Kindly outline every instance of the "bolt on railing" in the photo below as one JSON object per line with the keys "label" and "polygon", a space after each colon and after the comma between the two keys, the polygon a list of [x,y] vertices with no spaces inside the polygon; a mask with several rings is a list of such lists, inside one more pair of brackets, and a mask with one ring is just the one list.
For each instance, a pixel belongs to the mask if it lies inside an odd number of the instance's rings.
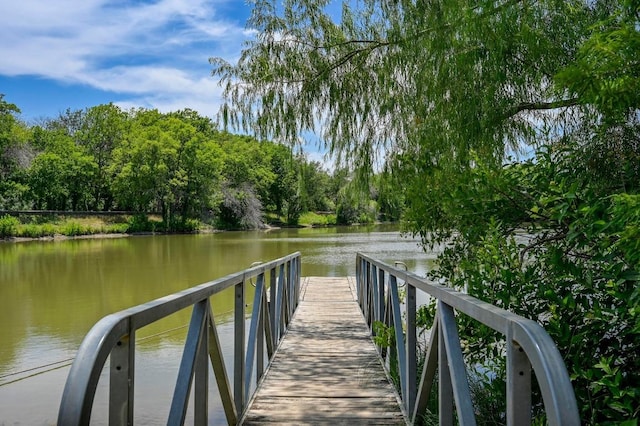
{"label": "bolt on railing", "polygon": [[[265,345],[269,362],[298,304],[300,289],[300,275],[301,265],[300,252],[292,254],[162,298],[104,317],[88,333],[82,343],[67,378],[58,416],[58,425],[89,425],[98,379],[110,354],[109,409],[109,425],[133,425],[135,352],[136,330],[193,305],[192,313],[167,423],[172,425],[184,423],[191,389],[194,385],[194,422],[198,425],[208,425],[209,362],[212,367],[228,424],[233,425],[238,422],[249,401],[252,378],[260,380],[265,370]],[[209,297],[231,287],[235,288],[234,325],[234,360],[233,387],[229,382]],[[245,348],[245,284],[256,277],[255,295],[250,323],[248,341]],[[267,298],[267,275],[269,279],[269,302]]]}
{"label": "bolt on railing", "polygon": [[[506,418],[508,425],[531,425],[531,371],[535,373],[543,399],[547,420],[550,425],[579,425],[580,421],[575,397],[565,365],[552,339],[539,324],[445,286],[432,284],[412,273],[386,264],[358,252],[356,260],[356,279],[358,301],[365,318],[374,334],[373,324],[378,321],[392,328],[395,336],[395,349],[378,347],[383,358],[393,357],[397,360],[400,382],[400,395],[405,413],[412,424],[425,411],[437,371],[440,425],[452,425],[454,421],[454,408],[460,425],[476,425],[476,420],[454,312],[467,315],[504,335],[506,344],[507,385]],[[436,314],[425,356],[421,378],[417,381],[417,364],[416,288],[437,299]],[[405,284],[404,318],[401,312],[398,279]]]}

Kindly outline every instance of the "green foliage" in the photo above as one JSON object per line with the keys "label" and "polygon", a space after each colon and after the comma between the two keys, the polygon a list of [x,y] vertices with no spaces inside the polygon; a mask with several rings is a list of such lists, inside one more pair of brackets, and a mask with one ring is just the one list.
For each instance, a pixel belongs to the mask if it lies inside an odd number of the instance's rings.
{"label": "green foliage", "polygon": [[61,234],[68,236],[76,236],[86,234],[88,233],[86,228],[77,222],[73,221],[68,221],[61,229]]}
{"label": "green foliage", "polygon": [[150,232],[155,232],[159,227],[159,222],[148,219],[150,218],[145,214],[139,214],[134,216],[129,220],[127,232],[133,233]]}
{"label": "green foliage", "polygon": [[[140,109],[124,112],[112,104],[100,105],[83,110],[69,110],[39,126],[30,127],[19,121],[17,106],[1,101],[0,105],[2,142],[0,153],[0,208],[18,210],[41,209],[82,211],[105,210],[123,210],[162,216],[162,221],[154,224],[141,222],[132,224],[135,232],[190,232],[200,227],[200,221],[224,228],[244,229],[262,226],[264,212],[282,216],[291,224],[297,224],[301,214],[310,211],[335,212],[339,191],[351,181],[344,169],[331,176],[319,162],[309,161],[302,151],[295,154],[290,146],[218,131],[212,121],[189,109],[165,114],[153,110]],[[375,219],[375,214],[367,208],[368,199],[362,199],[354,212],[353,221],[367,222]],[[56,226],[47,230],[32,225],[20,231],[35,236],[65,232]],[[334,216],[324,215],[317,223],[336,224]],[[85,232],[96,230],[90,226]]]}
{"label": "green foliage", "polygon": [[112,223],[114,224],[109,224],[105,226],[101,231],[107,234],[116,234],[125,233],[129,232],[129,225],[126,223]]}
{"label": "green foliage", "polygon": [[214,141],[205,139],[204,134],[198,132],[192,125],[173,116],[164,116],[155,111],[140,111],[134,118],[131,132],[113,152],[113,161],[109,169],[114,176],[113,193],[119,205],[144,213],[160,211],[168,230],[174,224],[190,218],[198,217],[213,206],[219,186],[222,163],[222,151]]}
{"label": "green foliage", "polygon": [[34,154],[26,142],[29,134],[28,128],[18,120],[17,115],[20,111],[16,105],[6,102],[3,94],[0,94],[0,209],[10,210],[24,208],[26,204],[24,200],[28,188],[25,184],[25,176],[24,169]]}
{"label": "green foliage", "polygon": [[576,61],[557,74],[556,81],[563,87],[578,95],[582,102],[596,106],[605,116],[606,120],[626,121],[628,114],[640,108],[640,77],[636,70],[640,63],[640,32],[638,28],[639,15],[637,2],[627,1],[625,7],[621,7],[592,26],[588,38],[581,44],[577,53]]}
{"label": "green foliage", "polygon": [[[437,223],[422,219],[422,223],[433,226],[434,235],[424,228],[423,235],[450,242],[439,260],[439,269],[433,273],[433,279],[445,279],[453,286],[510,311],[540,322],[555,341],[564,359],[573,382],[583,420],[592,425],[638,418],[638,406],[634,403],[640,394],[637,377],[640,366],[636,353],[640,345],[640,329],[638,317],[640,310],[638,236],[640,221],[639,195],[626,193],[607,195],[618,188],[619,182],[594,180],[592,176],[579,172],[581,149],[567,147],[540,151],[535,160],[506,166],[499,170],[486,169],[480,164],[466,176],[464,187],[436,198],[432,188],[424,188],[428,198],[458,232],[452,233],[436,228]],[[470,363],[492,367],[502,350],[501,341],[494,333],[471,320],[459,319],[461,326],[470,337],[464,349]],[[541,409],[538,400],[534,406]]]}
{"label": "green foliage", "polygon": [[375,344],[383,348],[390,348],[394,344],[395,340],[395,333],[393,328],[386,326],[383,322],[379,321],[374,321],[373,326],[373,339]]}
{"label": "green foliage", "polygon": [[26,224],[21,226],[19,230],[18,236],[28,238],[52,237],[57,233],[59,233],[57,227],[51,224]]}
{"label": "green foliage", "polygon": [[319,226],[336,225],[336,215],[332,214],[319,214],[312,212],[307,212],[302,214],[298,220],[298,224],[302,225],[315,226]]}
{"label": "green foliage", "polygon": [[360,193],[354,190],[353,186],[347,186],[341,190],[338,196],[336,214],[338,224],[347,225],[358,223],[363,224],[372,223],[376,220],[377,214],[375,204],[370,203],[368,199]]}
{"label": "green foliage", "polygon": [[16,236],[18,227],[20,223],[18,219],[12,216],[8,215],[3,215],[5,216],[0,217],[0,238],[6,238]]}
{"label": "green foliage", "polygon": [[28,182],[34,204],[37,209],[60,210],[86,208],[90,195],[89,183],[96,172],[97,165],[91,156],[85,154],[81,148],[75,144],[70,137],[58,132],[48,134],[44,143],[46,149],[34,158],[28,171]]}
{"label": "green foliage", "polygon": [[[344,2],[341,16],[334,20],[328,1],[303,0],[286,2],[282,6],[273,0],[262,0],[255,3],[248,26],[257,31],[256,39],[248,43],[236,65],[219,58],[211,58],[214,75],[221,78],[227,101],[219,113],[222,123],[254,132],[260,137],[274,137],[295,144],[300,136],[316,130],[338,158],[369,174],[382,147],[420,157],[453,172],[469,166],[471,151],[485,161],[499,163],[506,149],[517,150],[520,142],[537,143],[541,132],[560,131],[581,100],[555,89],[549,79],[574,61],[580,44],[591,32],[591,27],[616,9],[616,2],[592,2],[579,0],[526,2],[454,1],[427,2],[374,0],[354,3]],[[537,120],[526,119],[534,111]]]}
{"label": "green foliage", "polygon": [[84,148],[88,154],[92,156],[96,164],[96,170],[91,180],[87,182],[90,187],[91,196],[89,210],[95,210],[99,209],[108,210],[113,202],[112,185],[112,176],[108,170],[113,158],[113,151],[122,141],[129,131],[130,122],[126,114],[113,104],[100,105],[87,109],[83,115],[79,128],[74,137],[77,143]]}

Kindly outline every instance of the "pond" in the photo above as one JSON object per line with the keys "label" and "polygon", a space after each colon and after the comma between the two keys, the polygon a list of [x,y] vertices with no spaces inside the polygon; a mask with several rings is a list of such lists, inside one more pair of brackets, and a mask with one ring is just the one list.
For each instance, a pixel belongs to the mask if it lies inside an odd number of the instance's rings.
{"label": "pond", "polygon": [[[365,227],[341,227],[186,235],[136,236],[124,238],[87,239],[14,243],[0,243],[0,319],[3,326],[0,330],[0,424],[48,425],[56,422],[58,406],[70,364],[83,337],[96,322],[105,315],[212,280],[249,267],[253,262],[271,260],[296,251],[302,252],[302,276],[346,276],[355,274],[355,254],[362,252],[387,262],[403,261],[412,272],[423,276],[432,265],[435,254],[423,252],[416,239],[402,236],[395,225],[378,225]],[[135,424],[165,424],[190,313],[186,310],[137,332],[135,400]],[[228,323],[233,305],[232,292],[224,292],[213,297],[212,304],[227,361],[233,348],[232,330]],[[107,424],[107,377],[99,384],[91,424]],[[216,394],[211,391],[210,414],[213,424],[223,421],[224,416]]]}

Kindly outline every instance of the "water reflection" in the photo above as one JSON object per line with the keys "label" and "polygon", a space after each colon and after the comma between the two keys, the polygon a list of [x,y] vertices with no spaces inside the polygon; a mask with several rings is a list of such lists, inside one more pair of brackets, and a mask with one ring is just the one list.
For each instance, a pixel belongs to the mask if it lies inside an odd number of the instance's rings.
{"label": "water reflection", "polygon": [[[4,326],[0,330],[0,424],[50,424],[55,422],[58,405],[68,367],[20,380],[41,371],[30,369],[72,358],[84,335],[103,316],[246,268],[255,261],[266,261],[297,251],[302,253],[303,275],[342,276],[355,274],[355,253],[360,251],[390,263],[400,259],[414,272],[423,276],[435,256],[422,252],[416,240],[402,237],[392,225],[365,227],[272,230],[268,232],[233,232],[214,234],[167,236],[143,236],[130,238],[0,244],[0,320]],[[184,311],[138,332],[138,363],[136,390],[136,422],[152,424],[161,422],[162,407],[168,406],[163,392],[171,392],[166,383],[174,382],[184,339],[184,326],[188,323],[189,311]],[[211,300],[219,325],[229,318],[233,299],[231,292],[224,292]],[[106,418],[106,407],[98,396],[94,417],[96,424],[102,424]],[[233,347],[231,335],[222,323],[221,331],[229,350]],[[222,415],[219,406],[213,399],[210,405],[213,415]]]}

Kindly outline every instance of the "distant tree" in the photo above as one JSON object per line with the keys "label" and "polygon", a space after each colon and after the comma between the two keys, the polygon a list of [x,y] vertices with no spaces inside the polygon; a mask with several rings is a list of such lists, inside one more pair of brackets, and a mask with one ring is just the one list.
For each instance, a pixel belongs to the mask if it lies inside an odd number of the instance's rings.
{"label": "distant tree", "polygon": [[382,172],[376,175],[373,182],[376,200],[379,212],[379,218],[384,221],[400,221],[405,205],[403,184],[393,173],[390,165],[387,162]]}
{"label": "distant tree", "polygon": [[29,165],[33,157],[33,151],[27,143],[29,131],[26,127],[18,118],[20,111],[17,106],[4,100],[4,95],[0,93],[0,209],[25,208],[25,196],[27,189],[25,181],[25,170]]}
{"label": "distant tree", "polygon": [[135,116],[129,134],[114,151],[112,164],[109,171],[114,175],[113,188],[114,194],[120,206],[142,212],[161,211],[167,227],[190,218],[199,218],[204,212],[213,207],[219,189],[223,154],[218,145],[201,134],[189,123],[170,115],[163,115],[153,110],[151,111],[138,111]]}
{"label": "distant tree", "polygon": [[279,144],[273,144],[270,167],[274,175],[274,178],[269,188],[268,192],[269,196],[268,201],[268,205],[272,206],[278,216],[282,215],[292,204],[296,195],[297,182],[298,176],[296,172],[297,163],[290,148]]}
{"label": "distant tree", "polygon": [[97,165],[97,170],[91,183],[93,196],[90,208],[94,210],[109,210],[112,206],[113,196],[110,190],[112,176],[107,172],[112,160],[112,152],[121,142],[128,131],[128,115],[113,104],[106,104],[89,108],[80,115],[78,127],[74,132],[74,138],[79,145],[83,146],[88,154],[92,155]]}
{"label": "distant tree", "polygon": [[222,226],[234,229],[257,229],[263,227],[263,210],[261,202],[255,193],[253,187],[247,184],[236,187],[225,184],[222,189],[222,200],[220,208],[220,217]]}
{"label": "distant tree", "polygon": [[64,112],[59,114],[56,118],[47,120],[46,124],[46,128],[52,130],[59,130],[63,131],[68,135],[74,138],[76,134],[82,127],[86,110],[74,110],[67,108]]}
{"label": "distant tree", "polygon": [[36,209],[65,210],[88,210],[88,206],[91,196],[91,188],[90,184],[97,170],[97,165],[92,156],[86,154],[83,149],[74,143],[73,139],[64,132],[59,130],[52,130],[40,135],[39,142],[44,149],[34,159],[28,171],[28,179],[32,200]]}

